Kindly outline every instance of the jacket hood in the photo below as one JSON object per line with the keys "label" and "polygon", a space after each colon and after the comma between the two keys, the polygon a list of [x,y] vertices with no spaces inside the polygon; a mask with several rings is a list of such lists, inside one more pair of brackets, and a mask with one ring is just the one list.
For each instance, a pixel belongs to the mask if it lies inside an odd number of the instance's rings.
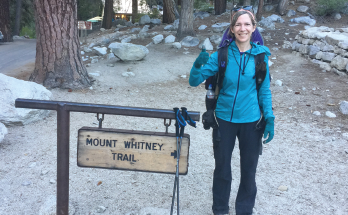
{"label": "jacket hood", "polygon": [[[252,55],[257,55],[261,53],[265,53],[265,54],[267,57],[271,55],[271,53],[268,47],[251,42],[252,47],[251,52]],[[239,54],[239,50],[234,40],[230,45],[230,47],[234,52],[238,52]],[[250,53],[250,50],[248,50],[247,53]]]}

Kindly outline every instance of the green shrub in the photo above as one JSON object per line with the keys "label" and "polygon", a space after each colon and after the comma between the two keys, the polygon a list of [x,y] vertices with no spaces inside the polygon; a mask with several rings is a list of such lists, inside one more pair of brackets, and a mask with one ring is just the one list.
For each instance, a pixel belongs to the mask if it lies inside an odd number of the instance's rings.
{"label": "green shrub", "polygon": [[137,14],[133,17],[132,16],[132,20],[134,20],[134,22],[139,22],[139,21],[142,16],[143,16],[147,14],[139,13]]}
{"label": "green shrub", "polygon": [[214,6],[209,3],[208,3],[204,0],[195,0],[194,3],[194,8],[200,11],[212,12],[214,10]]}
{"label": "green shrub", "polygon": [[317,0],[316,2],[317,4],[314,10],[315,14],[321,16],[328,15],[332,14],[336,12],[340,12],[342,9],[346,7],[347,1],[348,0]]}
{"label": "green shrub", "polygon": [[148,14],[151,19],[157,19],[161,17],[161,15],[158,9],[157,8],[153,8],[152,11],[151,10]]}
{"label": "green shrub", "polygon": [[22,28],[20,32],[20,36],[30,36],[28,37],[32,39],[37,37],[36,36],[35,24],[30,24],[32,25],[27,25],[23,27]]}

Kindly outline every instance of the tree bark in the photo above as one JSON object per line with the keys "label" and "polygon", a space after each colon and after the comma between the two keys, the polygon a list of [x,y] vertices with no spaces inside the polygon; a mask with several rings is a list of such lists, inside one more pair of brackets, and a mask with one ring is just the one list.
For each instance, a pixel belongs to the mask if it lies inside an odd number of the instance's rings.
{"label": "tree bark", "polygon": [[132,23],[135,23],[135,17],[137,16],[138,12],[138,0],[132,0]]}
{"label": "tree bark", "polygon": [[163,0],[163,18],[162,22],[165,23],[172,23],[174,22],[176,18],[174,10],[174,5],[172,0]]}
{"label": "tree bark", "polygon": [[280,0],[278,4],[277,10],[281,16],[285,15],[287,8],[288,4],[288,0]]}
{"label": "tree bark", "polygon": [[105,0],[104,15],[103,19],[102,28],[109,29],[112,27],[112,20],[114,16],[113,5],[113,0]]}
{"label": "tree bark", "polygon": [[10,18],[10,7],[9,0],[0,0],[0,30],[4,36],[3,41],[6,42],[12,42],[13,40],[11,35]]}
{"label": "tree bark", "polygon": [[257,21],[260,21],[262,17],[263,11],[264,0],[259,0],[259,3],[257,12],[256,17]]}
{"label": "tree bark", "polygon": [[195,33],[193,29],[193,6],[194,0],[182,0],[182,5],[179,23],[179,26],[176,37],[177,37],[179,41],[183,39],[184,37],[189,36],[195,36]]}
{"label": "tree bark", "polygon": [[225,12],[226,12],[226,0],[215,0],[214,3],[214,5],[215,15],[219,15]]}
{"label": "tree bark", "polygon": [[80,51],[80,44],[78,39],[77,18],[77,9],[76,0],[65,0],[61,1],[49,0],[35,0],[36,35],[37,39],[36,46],[36,51],[35,70],[30,76],[29,80],[42,84],[46,87],[51,88],[62,88],[75,89],[87,87],[91,85],[86,69],[82,62]]}
{"label": "tree bark", "polygon": [[22,0],[17,0],[16,5],[16,10],[15,25],[13,34],[15,35],[19,35],[20,31],[21,14],[22,8]]}

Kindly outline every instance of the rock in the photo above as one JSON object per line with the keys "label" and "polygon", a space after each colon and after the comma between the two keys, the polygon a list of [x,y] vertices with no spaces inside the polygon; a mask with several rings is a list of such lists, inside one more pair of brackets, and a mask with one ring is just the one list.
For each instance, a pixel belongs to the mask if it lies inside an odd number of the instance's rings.
{"label": "rock", "polygon": [[199,11],[201,12],[194,13],[194,19],[198,17],[202,19],[203,19],[210,16],[211,15],[207,12]]}
{"label": "rock", "polygon": [[91,48],[96,45],[95,43],[91,43],[88,47],[89,48]]}
{"label": "rock", "polygon": [[146,57],[146,56],[149,52],[147,48],[145,46],[130,44],[132,43],[119,43],[115,42],[117,43],[111,43],[109,46],[109,47],[115,55],[117,57],[123,61],[141,60]]}
{"label": "rock", "polygon": [[90,48],[86,47],[84,47],[84,52],[89,53],[87,52],[92,52],[92,50]]}
{"label": "rock", "polygon": [[334,12],[333,17],[335,20],[340,20],[341,19],[341,15],[339,13],[335,13]]}
{"label": "rock", "polygon": [[281,80],[277,80],[276,82],[275,80],[275,85],[278,86],[282,86],[282,81]]}
{"label": "rock", "polygon": [[150,26],[149,25],[145,25],[141,30],[139,33],[140,35],[142,33],[146,33],[149,29]]}
{"label": "rock", "polygon": [[101,42],[102,45],[108,45],[110,43],[110,39],[106,38],[103,38]]}
{"label": "rock", "polygon": [[311,45],[309,46],[308,47],[308,54],[313,60],[316,56],[316,55],[320,50],[320,48],[316,46]]}
{"label": "rock", "polygon": [[319,111],[315,111],[314,110],[313,115],[320,116],[321,115]]}
{"label": "rock", "polygon": [[0,144],[2,142],[5,136],[8,132],[8,131],[5,125],[0,122]]}
{"label": "rock", "polygon": [[147,15],[145,15],[141,17],[139,21],[139,25],[143,25],[151,23],[151,20],[149,16]]}
{"label": "rock", "polygon": [[[56,213],[56,196],[54,195],[50,195],[52,196],[49,196],[40,208],[38,212],[38,215],[55,215]],[[75,209],[73,205],[69,202],[69,209],[68,214],[71,215],[75,214]]]}
{"label": "rock", "polygon": [[348,41],[344,42],[340,42],[339,41],[338,46],[343,49],[348,50]]}
{"label": "rock", "polygon": [[107,64],[108,67],[114,67],[114,64]]}
{"label": "rock", "polygon": [[132,25],[134,24],[130,21],[126,22],[125,21],[125,26],[128,27],[134,26]]}
{"label": "rock", "polygon": [[152,39],[152,41],[154,44],[158,44],[162,42],[164,38],[163,39],[163,35],[156,35],[158,36],[154,36]]}
{"label": "rock", "polygon": [[225,22],[223,23],[217,23],[213,25],[212,26],[213,32],[218,33],[222,32],[231,24],[226,22]]}
{"label": "rock", "polygon": [[324,69],[326,71],[331,71],[332,68],[331,67],[329,63],[318,61],[320,62],[319,65],[320,63],[320,68]]}
{"label": "rock", "polygon": [[288,17],[295,16],[296,15],[296,11],[292,10],[288,10],[287,14],[285,15]]}
{"label": "rock", "polygon": [[174,43],[175,41],[175,36],[171,35],[168,35],[165,39],[165,43]]}
{"label": "rock", "polygon": [[279,16],[274,14],[270,16],[269,16],[266,18],[264,19],[270,20],[268,21],[275,22],[284,23],[284,20]]}
{"label": "rock", "polygon": [[141,30],[141,28],[132,28],[130,31],[130,33],[134,33],[142,31]]}
{"label": "rock", "polygon": [[212,51],[214,49],[213,46],[210,41],[209,38],[206,38],[204,41],[199,47],[201,49],[203,45],[204,45],[207,51]]}
{"label": "rock", "polygon": [[172,45],[172,47],[177,49],[181,49],[181,43],[177,42],[174,42]]}
{"label": "rock", "polygon": [[105,28],[100,28],[100,31],[103,32],[105,31]]}
{"label": "rock", "polygon": [[322,54],[321,58],[323,61],[330,62],[333,60],[336,55],[337,54],[326,52],[322,52]]}
{"label": "rock", "polygon": [[304,17],[300,17],[288,20],[291,22],[306,24],[311,25],[309,26],[314,26],[316,24],[316,20],[312,19],[308,16]]}
{"label": "rock", "polygon": [[36,83],[27,81],[19,80],[15,78],[4,75],[0,73],[0,122],[7,126],[20,125],[25,125],[42,119],[48,116],[50,111],[48,110],[33,109],[23,108],[15,108],[15,100],[18,98],[30,99],[41,100],[50,100],[52,96],[51,92],[41,85]]}
{"label": "rock", "polygon": [[50,181],[50,184],[55,184],[57,182],[53,179],[50,179],[49,183]]}
{"label": "rock", "polygon": [[348,35],[346,34],[334,32],[330,32],[326,35],[325,39],[327,43],[334,46],[337,45],[342,42],[345,43],[347,43],[348,41]]}
{"label": "rock", "polygon": [[297,10],[299,12],[306,13],[308,11],[309,7],[307,6],[302,5],[298,7]]}
{"label": "rock", "polygon": [[203,30],[207,28],[207,26],[206,25],[202,25],[197,29],[199,30]]}
{"label": "rock", "polygon": [[97,63],[99,61],[98,58],[93,58],[91,61],[92,64]]}
{"label": "rock", "polygon": [[100,74],[96,72],[94,73],[88,73],[89,75],[99,77],[100,75]]}
{"label": "rock", "polygon": [[329,111],[326,111],[325,115],[330,118],[334,118],[337,116],[335,114]]}
{"label": "rock", "polygon": [[275,25],[271,20],[264,18],[266,19],[262,19],[259,23],[260,26],[270,30],[275,30]]}
{"label": "rock", "polygon": [[152,19],[151,18],[150,23],[157,25],[160,25],[161,24],[161,20],[159,19]]}
{"label": "rock", "polygon": [[180,42],[182,46],[191,47],[197,46],[199,43],[199,39],[195,37],[188,36],[186,37]]}
{"label": "rock", "polygon": [[107,48],[105,47],[93,47],[94,52],[98,55],[101,56],[103,56],[107,54]]}
{"label": "rock", "polygon": [[335,73],[340,76],[346,77],[348,75],[344,72],[340,71],[335,68],[333,68],[332,67],[331,72]]}
{"label": "rock", "polygon": [[333,57],[333,60],[332,60],[330,65],[337,68],[339,70],[345,70],[346,67],[348,63],[348,59],[340,56],[341,55],[337,55],[334,59]]}
{"label": "rock", "polygon": [[123,75],[121,76],[126,77],[130,77],[130,76],[134,77],[136,75],[132,72],[125,72],[121,74]]}
{"label": "rock", "polygon": [[95,209],[96,213],[102,213],[106,211],[106,208],[103,206],[99,206]]}
{"label": "rock", "polygon": [[264,11],[267,12],[269,12],[273,10],[274,8],[274,6],[272,5],[265,5],[264,7]]}
{"label": "rock", "polygon": [[174,26],[172,25],[168,25],[165,27],[164,28],[165,31],[169,31],[174,30]]}
{"label": "rock", "polygon": [[83,51],[81,51],[81,55],[84,55],[86,53]]}
{"label": "rock", "polygon": [[107,60],[111,60],[116,58],[114,54],[113,53],[109,53],[107,56]]}
{"label": "rock", "polygon": [[222,36],[217,35],[213,35],[209,38],[210,40],[211,41],[215,44],[218,45],[221,43],[222,37]]}
{"label": "rock", "polygon": [[[339,108],[342,114],[348,115],[348,102],[347,101],[343,101],[339,104]],[[1,138],[0,141],[1,143]]]}
{"label": "rock", "polygon": [[278,190],[282,191],[286,191],[289,189],[287,188],[289,187],[285,186],[282,185],[278,187]]}

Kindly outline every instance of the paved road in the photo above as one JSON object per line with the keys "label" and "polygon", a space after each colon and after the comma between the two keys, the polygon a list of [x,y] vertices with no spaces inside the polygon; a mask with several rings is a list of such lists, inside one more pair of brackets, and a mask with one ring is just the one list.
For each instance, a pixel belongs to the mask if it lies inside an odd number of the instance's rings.
{"label": "paved road", "polygon": [[13,41],[15,42],[10,42],[0,43],[0,73],[8,75],[13,76],[16,71],[24,68],[33,67],[35,62],[36,46],[36,39],[17,39]]}

